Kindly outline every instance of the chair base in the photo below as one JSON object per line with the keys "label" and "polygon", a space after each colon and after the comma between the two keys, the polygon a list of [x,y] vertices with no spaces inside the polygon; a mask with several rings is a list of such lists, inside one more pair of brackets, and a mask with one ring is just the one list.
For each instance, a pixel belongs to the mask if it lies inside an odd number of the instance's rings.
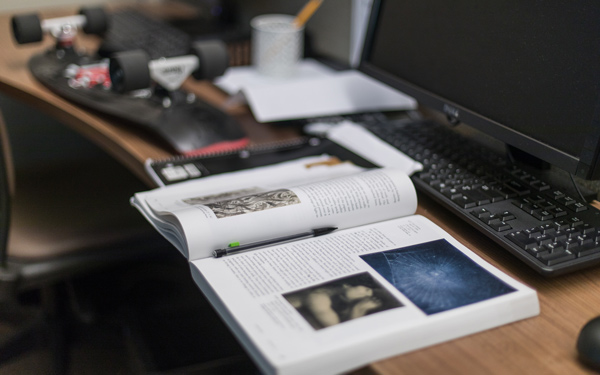
{"label": "chair base", "polygon": [[17,305],[11,303],[3,308],[0,317],[0,321],[8,323],[20,322],[14,333],[0,343],[0,365],[6,364],[35,349],[47,347],[51,350],[51,360],[50,373],[58,375],[67,374],[69,361],[68,344],[69,340],[67,326],[68,316],[61,297],[60,284],[42,288],[40,293],[42,303],[39,308]]}

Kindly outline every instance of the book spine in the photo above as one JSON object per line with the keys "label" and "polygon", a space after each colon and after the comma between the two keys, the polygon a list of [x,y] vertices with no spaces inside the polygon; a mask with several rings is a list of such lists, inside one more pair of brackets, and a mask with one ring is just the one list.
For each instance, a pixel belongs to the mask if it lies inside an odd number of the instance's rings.
{"label": "book spine", "polygon": [[238,155],[241,157],[246,157],[251,154],[278,151],[303,146],[310,142],[310,137],[301,137],[289,140],[268,142],[255,145],[251,145],[241,150],[234,150],[236,149],[204,153],[200,155],[179,155],[162,159],[149,159],[150,166],[162,165],[168,163],[175,163],[201,161],[201,160],[234,155]]}
{"label": "book spine", "polygon": [[[283,152],[297,150],[307,146],[312,146],[320,144],[320,140],[314,137],[303,137],[281,141],[277,141],[250,146],[243,149],[231,150],[221,150],[200,155],[180,155],[168,158],[158,160],[148,159],[145,164],[146,170],[158,186],[164,186],[175,183],[206,176],[211,174],[215,171],[209,171],[205,164],[213,164],[223,158],[222,163],[217,163],[224,166],[236,160],[241,161],[246,159],[250,160],[254,156],[269,154],[278,155]],[[274,160],[278,160],[276,156]]]}

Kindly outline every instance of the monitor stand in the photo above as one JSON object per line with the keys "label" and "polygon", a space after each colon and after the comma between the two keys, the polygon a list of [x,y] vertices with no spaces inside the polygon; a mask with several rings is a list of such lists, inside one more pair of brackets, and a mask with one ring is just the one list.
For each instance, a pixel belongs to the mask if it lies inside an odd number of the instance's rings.
{"label": "monitor stand", "polygon": [[510,160],[513,160],[528,166],[537,170],[542,173],[551,169],[551,164],[540,159],[526,152],[512,146],[506,144],[507,151],[507,155]]}
{"label": "monitor stand", "polygon": [[[553,186],[559,187],[566,192],[573,196],[579,196],[578,189],[587,202],[597,199],[598,193],[590,188],[586,187],[586,182],[579,179],[574,176],[572,180],[568,172],[562,170],[557,168],[553,168],[551,164],[540,159],[526,152],[512,146],[506,144],[507,154],[509,159],[532,170],[536,174],[542,178]],[[577,183],[577,188],[573,183],[573,179]]]}

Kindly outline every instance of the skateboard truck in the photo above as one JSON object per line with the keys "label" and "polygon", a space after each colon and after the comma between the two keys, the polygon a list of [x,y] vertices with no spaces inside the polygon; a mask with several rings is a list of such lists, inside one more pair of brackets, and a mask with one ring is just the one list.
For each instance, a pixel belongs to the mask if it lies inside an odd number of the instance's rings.
{"label": "skateboard truck", "polygon": [[229,57],[225,43],[216,41],[204,41],[193,43],[189,55],[180,56],[151,60],[148,54],[142,50],[135,50],[116,53],[109,59],[109,73],[113,90],[122,93],[152,88],[151,95],[162,102],[163,107],[168,108],[181,102],[190,103],[195,101],[195,94],[187,93],[183,94],[178,90],[182,83],[191,75],[198,80],[207,80],[215,78],[223,74],[229,65]]}
{"label": "skateboard truck", "polygon": [[73,42],[79,28],[87,34],[92,34],[101,35],[108,29],[108,18],[104,10],[99,7],[87,7],[81,9],[78,15],[41,20],[37,14],[33,13],[13,16],[11,20],[13,35],[18,44],[26,44],[40,42],[43,38],[43,34],[49,34],[56,39],[56,49],[59,57],[64,56],[64,53],[73,49]]}

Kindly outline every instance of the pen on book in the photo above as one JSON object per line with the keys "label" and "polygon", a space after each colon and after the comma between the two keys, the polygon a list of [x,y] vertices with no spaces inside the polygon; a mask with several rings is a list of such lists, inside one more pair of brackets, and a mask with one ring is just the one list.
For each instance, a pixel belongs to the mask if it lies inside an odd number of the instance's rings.
{"label": "pen on book", "polygon": [[251,250],[268,246],[305,238],[321,236],[332,232],[339,228],[335,227],[323,227],[300,233],[256,242],[244,245],[239,245],[239,243],[233,243],[229,244],[229,247],[213,251],[213,256],[216,258],[249,250]]}

